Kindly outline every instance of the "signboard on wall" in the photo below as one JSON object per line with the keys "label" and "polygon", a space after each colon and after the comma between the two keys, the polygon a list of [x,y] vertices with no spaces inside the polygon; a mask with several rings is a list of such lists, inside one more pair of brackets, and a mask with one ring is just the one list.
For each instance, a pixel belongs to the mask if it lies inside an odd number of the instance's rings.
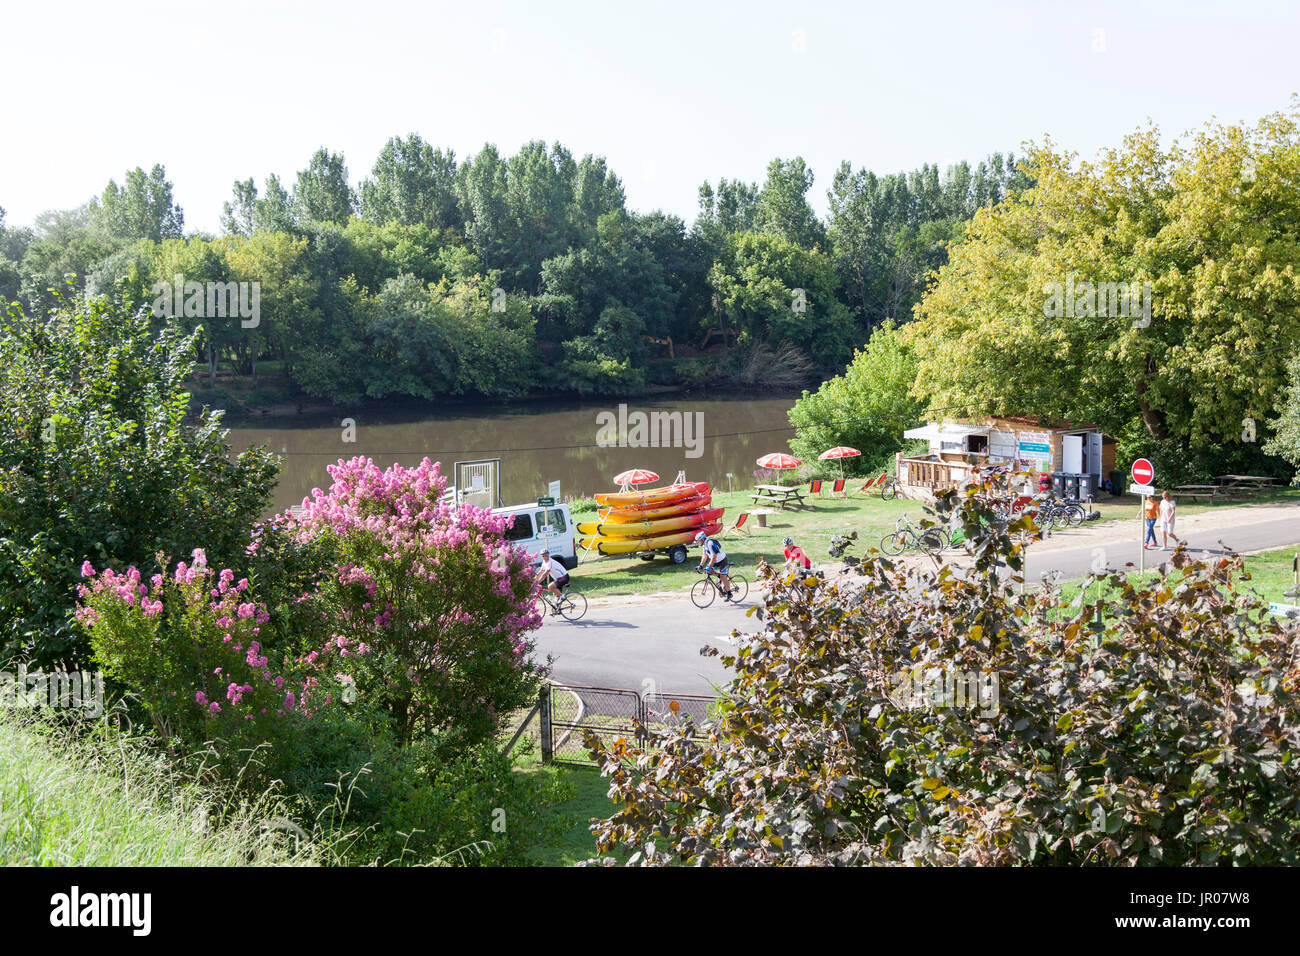
{"label": "signboard on wall", "polygon": [[1045,432],[1020,432],[1018,439],[1018,458],[1030,461],[1038,470],[1050,470],[1052,457],[1050,435]]}

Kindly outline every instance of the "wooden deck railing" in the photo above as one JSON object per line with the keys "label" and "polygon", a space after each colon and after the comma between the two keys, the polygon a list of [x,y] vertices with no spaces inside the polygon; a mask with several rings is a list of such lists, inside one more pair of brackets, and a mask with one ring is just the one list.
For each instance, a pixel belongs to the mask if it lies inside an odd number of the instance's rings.
{"label": "wooden deck railing", "polygon": [[896,459],[900,481],[905,487],[924,488],[935,493],[957,487],[971,475],[975,468],[969,464],[930,460],[925,458],[908,458],[898,455]]}

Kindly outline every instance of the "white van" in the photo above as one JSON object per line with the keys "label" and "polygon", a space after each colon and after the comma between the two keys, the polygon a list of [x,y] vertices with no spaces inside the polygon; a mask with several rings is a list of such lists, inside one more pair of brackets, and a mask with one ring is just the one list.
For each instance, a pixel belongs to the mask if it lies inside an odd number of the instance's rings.
{"label": "white van", "polygon": [[514,516],[514,523],[505,533],[506,539],[515,547],[523,550],[536,561],[542,550],[546,549],[570,571],[577,566],[575,542],[575,527],[567,505],[560,503],[549,507],[540,507],[535,504],[516,505],[492,510],[494,515]]}

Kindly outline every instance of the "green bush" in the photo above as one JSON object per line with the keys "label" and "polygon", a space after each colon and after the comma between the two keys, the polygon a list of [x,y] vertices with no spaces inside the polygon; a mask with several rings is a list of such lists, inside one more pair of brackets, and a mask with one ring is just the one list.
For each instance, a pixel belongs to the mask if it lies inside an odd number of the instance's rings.
{"label": "green bush", "polygon": [[[1237,590],[1238,557],[1199,563],[1180,550],[1168,575],[1139,589],[1117,574],[1108,580],[1112,595],[1062,616],[1058,590],[1017,594],[1024,563],[1022,537],[1037,534],[1028,518],[1003,528],[985,506],[968,498],[956,513],[974,564],[967,573],[902,568],[876,554],[856,563],[854,575],[783,577],[765,567],[764,629],[722,660],[736,669],[718,720],[708,725],[708,740],[692,739],[685,730],[657,736],[649,750],[587,738],[623,807],[598,829],[598,847],[636,849],[635,863],[814,864],[893,862],[932,864],[1195,865],[1300,863],[1300,763],[1292,758],[1300,726],[1296,631],[1264,612],[1255,596]],[[951,494],[937,506],[941,519],[959,508]]]}
{"label": "green bush", "polygon": [[204,547],[215,562],[227,563],[242,550],[250,524],[267,505],[276,479],[276,463],[264,449],[229,455],[219,414],[203,411],[196,422],[186,421],[189,398],[185,385],[197,339],[173,325],[155,334],[149,315],[107,298],[63,303],[47,316],[27,316],[15,307],[0,316],[0,658],[16,656],[43,667],[60,664],[75,668],[86,663],[87,647],[73,620],[79,566],[88,559],[98,567],[136,565],[147,576],[157,570],[155,554],[183,555]]}

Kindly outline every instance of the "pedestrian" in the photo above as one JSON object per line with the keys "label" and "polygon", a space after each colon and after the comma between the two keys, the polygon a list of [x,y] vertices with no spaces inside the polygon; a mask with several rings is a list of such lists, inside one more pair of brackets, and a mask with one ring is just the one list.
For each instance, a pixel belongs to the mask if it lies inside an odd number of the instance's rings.
{"label": "pedestrian", "polygon": [[791,536],[784,539],[784,555],[788,569],[793,564],[801,564],[804,569],[811,569],[811,561],[806,555],[800,547],[796,546]]}
{"label": "pedestrian", "polygon": [[1158,512],[1162,538],[1162,550],[1170,550],[1168,542],[1170,537],[1179,544],[1183,543],[1183,539],[1179,538],[1175,533],[1176,503],[1169,491],[1165,490],[1162,494]]}
{"label": "pedestrian", "polygon": [[1155,529],[1156,521],[1159,515],[1159,506],[1154,496],[1144,496],[1143,515],[1145,523],[1144,549],[1154,549],[1158,547],[1156,540]]}

